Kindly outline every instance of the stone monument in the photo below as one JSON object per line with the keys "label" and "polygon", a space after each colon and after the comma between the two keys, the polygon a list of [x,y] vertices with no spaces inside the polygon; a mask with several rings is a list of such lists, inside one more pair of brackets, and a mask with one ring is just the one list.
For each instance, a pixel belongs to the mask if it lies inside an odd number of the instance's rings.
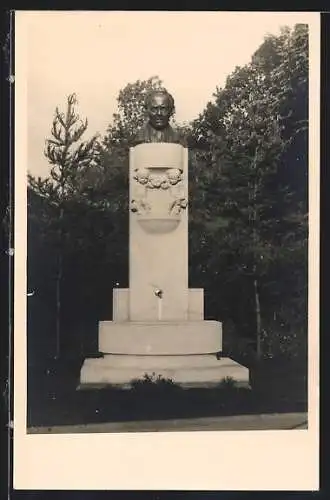
{"label": "stone monument", "polygon": [[182,138],[169,124],[174,108],[174,98],[163,89],[149,93],[146,102],[148,121],[136,135],[135,146],[130,149],[129,174],[130,207],[129,226],[129,289],[113,289],[113,320],[99,322],[99,351],[102,357],[84,360],[80,376],[80,388],[111,386],[129,387],[133,379],[141,379],[147,374],[168,378],[185,387],[208,387],[220,383],[223,378],[231,376],[241,385],[249,385],[249,370],[228,358],[221,358],[222,342],[222,324],[213,320],[204,320],[204,298],[203,289],[188,289],[188,151]]}

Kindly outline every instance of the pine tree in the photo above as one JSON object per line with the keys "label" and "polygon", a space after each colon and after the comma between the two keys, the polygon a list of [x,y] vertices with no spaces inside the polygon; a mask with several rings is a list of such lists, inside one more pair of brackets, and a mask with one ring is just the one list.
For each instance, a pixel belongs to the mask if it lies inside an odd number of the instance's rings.
{"label": "pine tree", "polygon": [[[51,167],[50,176],[44,179],[29,175],[28,179],[30,189],[39,197],[46,200],[43,213],[43,219],[44,225],[40,228],[44,232],[45,242],[56,248],[57,255],[56,278],[56,358],[60,357],[61,325],[61,310],[62,306],[61,295],[61,288],[63,276],[63,260],[66,249],[70,241],[70,225],[69,220],[72,216],[73,201],[82,195],[83,179],[89,169],[97,166],[97,152],[96,148],[97,140],[96,135],[86,142],[81,140],[88,127],[88,120],[81,121],[76,111],[77,99],[75,94],[70,94],[67,99],[67,106],[65,114],[56,108],[51,131],[51,138],[46,140],[45,155]],[[30,210],[30,218],[34,215]]]}

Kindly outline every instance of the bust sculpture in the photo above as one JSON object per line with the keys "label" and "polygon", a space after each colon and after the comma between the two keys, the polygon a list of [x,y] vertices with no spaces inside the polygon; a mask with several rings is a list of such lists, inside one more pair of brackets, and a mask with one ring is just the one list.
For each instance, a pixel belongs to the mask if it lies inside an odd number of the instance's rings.
{"label": "bust sculpture", "polygon": [[171,143],[179,143],[184,145],[184,140],[177,131],[173,129],[169,123],[169,121],[174,112],[175,107],[174,100],[171,94],[164,89],[157,89],[152,91],[147,95],[145,105],[147,117],[147,122],[138,132],[135,139],[135,145],[142,143],[154,142]]}

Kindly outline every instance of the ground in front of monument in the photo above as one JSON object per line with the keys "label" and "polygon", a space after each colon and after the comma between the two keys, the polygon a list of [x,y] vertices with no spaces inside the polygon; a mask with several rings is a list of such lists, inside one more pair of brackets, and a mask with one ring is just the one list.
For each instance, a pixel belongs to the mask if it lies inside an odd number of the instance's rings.
{"label": "ground in front of monument", "polygon": [[260,430],[283,429],[307,429],[307,388],[306,377],[293,364],[274,367],[270,360],[250,370],[251,388],[237,387],[234,380],[226,379],[211,389],[184,389],[169,380],[150,377],[139,380],[128,390],[115,389],[109,386],[105,389],[78,390],[81,364],[83,360],[65,360],[57,361],[48,359],[40,366],[30,366],[28,375],[28,414],[27,421],[28,433],[123,432],[217,430]]}

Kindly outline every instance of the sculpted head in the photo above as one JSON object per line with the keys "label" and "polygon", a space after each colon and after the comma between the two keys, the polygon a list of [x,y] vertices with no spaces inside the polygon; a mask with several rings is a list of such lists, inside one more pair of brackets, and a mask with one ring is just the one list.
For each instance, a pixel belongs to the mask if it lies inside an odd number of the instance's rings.
{"label": "sculpted head", "polygon": [[136,179],[139,183],[143,185],[148,183],[149,177],[149,172],[145,169],[136,169],[135,172],[134,179]]}
{"label": "sculpted head", "polygon": [[146,101],[146,109],[148,117],[149,123],[154,129],[158,130],[162,130],[168,126],[170,119],[174,112],[174,100],[171,94],[170,94],[164,89],[159,89],[151,91],[147,96]]}
{"label": "sculpted head", "polygon": [[175,185],[176,184],[182,180],[182,173],[183,173],[181,169],[171,169],[167,174],[169,182],[171,185]]}

